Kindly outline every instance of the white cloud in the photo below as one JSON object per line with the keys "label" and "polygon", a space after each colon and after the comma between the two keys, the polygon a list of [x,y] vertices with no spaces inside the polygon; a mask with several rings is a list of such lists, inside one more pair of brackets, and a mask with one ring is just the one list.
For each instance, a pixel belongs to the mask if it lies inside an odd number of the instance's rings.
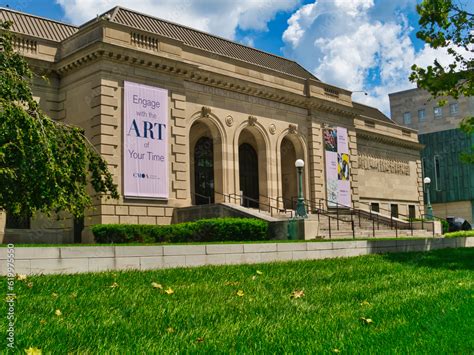
{"label": "white cloud", "polygon": [[354,94],[354,100],[376,107],[388,115],[389,111],[388,93],[415,87],[408,79],[413,63],[425,66],[433,63],[436,57],[444,66],[452,61],[446,51],[436,50],[426,46],[416,51],[410,38],[411,28],[404,13],[414,11],[416,0],[398,0],[374,2],[373,0],[318,0],[299,9],[288,19],[288,27],[282,37],[285,44],[283,50],[286,55],[293,58],[312,71],[321,80],[353,91],[360,90],[367,91],[370,95]]}
{"label": "white cloud", "polygon": [[301,0],[241,0],[237,1],[209,0],[143,0],[139,1],[129,0],[55,0],[64,9],[66,19],[75,24],[81,24],[108,10],[117,5],[132,9],[149,15],[158,17],[230,39],[234,39],[237,28],[244,30],[266,31],[268,22],[272,20],[279,11],[292,11],[299,4]]}

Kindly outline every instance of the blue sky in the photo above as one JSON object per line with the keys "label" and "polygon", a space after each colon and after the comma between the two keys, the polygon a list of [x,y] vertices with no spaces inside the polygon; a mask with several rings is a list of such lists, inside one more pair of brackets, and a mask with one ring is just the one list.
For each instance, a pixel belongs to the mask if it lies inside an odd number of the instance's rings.
{"label": "blue sky", "polygon": [[407,80],[412,63],[427,66],[436,58],[443,63],[449,63],[449,57],[445,53],[428,48],[416,38],[418,16],[415,10],[417,0],[55,0],[0,0],[0,5],[21,11],[77,25],[114,6],[119,5],[208,32],[295,60],[325,82],[354,91],[359,90],[368,92],[367,96],[354,92],[354,99],[378,108],[389,116],[388,93],[408,89],[414,86]]}

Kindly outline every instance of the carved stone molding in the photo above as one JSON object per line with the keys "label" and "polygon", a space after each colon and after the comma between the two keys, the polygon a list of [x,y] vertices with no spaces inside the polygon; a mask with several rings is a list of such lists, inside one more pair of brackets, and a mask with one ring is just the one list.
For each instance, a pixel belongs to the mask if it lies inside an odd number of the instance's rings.
{"label": "carved stone molding", "polygon": [[231,127],[233,124],[234,120],[232,116],[228,115],[225,119],[225,122],[228,127]]}
{"label": "carved stone molding", "polygon": [[273,124],[272,123],[269,127],[269,131],[273,136],[276,132],[276,126]]}
{"label": "carved stone molding", "polygon": [[202,117],[206,117],[208,118],[211,113],[211,108],[209,107],[203,106],[201,110],[201,115]]}
{"label": "carved stone molding", "polygon": [[292,134],[296,134],[297,130],[297,126],[293,124],[289,124],[289,133]]}
{"label": "carved stone molding", "polygon": [[250,126],[255,126],[255,125],[257,121],[257,117],[253,116],[249,116],[248,118],[248,122]]}

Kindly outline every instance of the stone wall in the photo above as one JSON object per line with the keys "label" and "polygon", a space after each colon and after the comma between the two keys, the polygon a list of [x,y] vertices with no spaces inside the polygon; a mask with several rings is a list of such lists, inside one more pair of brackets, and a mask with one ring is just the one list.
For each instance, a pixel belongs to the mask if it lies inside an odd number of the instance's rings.
{"label": "stone wall", "polygon": [[[370,241],[320,242],[240,244],[178,245],[170,246],[123,246],[73,247],[15,248],[15,274],[66,274],[90,272],[98,272],[110,270],[147,270],[177,267],[192,267],[208,265],[219,265],[246,264],[285,261],[308,260],[356,256],[379,253],[396,252],[425,251],[447,248],[468,247],[474,247],[474,237],[467,238],[402,240]],[[0,248],[0,275],[7,275],[7,248]]]}

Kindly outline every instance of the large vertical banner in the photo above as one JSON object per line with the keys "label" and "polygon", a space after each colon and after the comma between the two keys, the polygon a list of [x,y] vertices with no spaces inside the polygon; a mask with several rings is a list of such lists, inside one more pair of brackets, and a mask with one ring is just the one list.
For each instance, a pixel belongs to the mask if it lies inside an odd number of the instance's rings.
{"label": "large vertical banner", "polygon": [[129,197],[152,198],[161,198],[165,199],[169,198],[168,174],[168,90],[125,81],[124,86],[124,120],[123,124],[124,130],[124,196]]}
{"label": "large vertical banner", "polygon": [[323,139],[325,150],[326,174],[327,197],[328,201],[328,207],[346,206],[351,207],[351,202],[349,152],[347,129],[339,127],[333,128],[325,128],[323,131]]}

